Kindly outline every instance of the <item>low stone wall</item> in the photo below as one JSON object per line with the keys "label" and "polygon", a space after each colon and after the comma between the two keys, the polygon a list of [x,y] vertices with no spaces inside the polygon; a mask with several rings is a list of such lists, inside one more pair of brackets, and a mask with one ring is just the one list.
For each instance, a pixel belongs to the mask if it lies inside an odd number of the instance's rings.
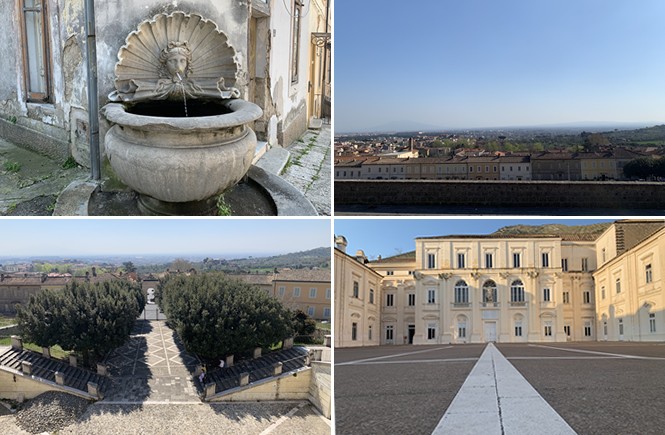
{"label": "low stone wall", "polygon": [[312,368],[311,381],[309,391],[309,400],[326,418],[331,419],[331,362],[312,362]]}
{"label": "low stone wall", "polygon": [[[67,132],[59,128],[26,118],[21,118],[21,122],[15,124],[0,118],[0,137],[18,146],[47,156],[57,161],[64,162],[67,158],[69,154],[69,146]],[[34,127],[40,128],[44,131],[37,131],[21,123],[28,123],[33,122]]]}
{"label": "low stone wall", "polygon": [[479,181],[457,180],[337,180],[334,187],[335,205],[405,205],[424,206],[432,205],[449,206],[527,207],[572,208],[641,209],[665,209],[665,183],[645,182],[571,182],[549,181]]}
{"label": "low stone wall", "polygon": [[9,337],[13,335],[20,335],[20,332],[18,328],[18,325],[11,325],[4,327],[0,328],[0,337]]}
{"label": "low stone wall", "polygon": [[261,401],[286,400],[308,400],[312,369],[307,368],[298,372],[285,374],[277,378],[267,378],[266,380],[258,381],[256,385],[245,388],[239,391],[232,391],[226,394],[222,393],[207,400],[213,402],[219,401],[226,402]]}

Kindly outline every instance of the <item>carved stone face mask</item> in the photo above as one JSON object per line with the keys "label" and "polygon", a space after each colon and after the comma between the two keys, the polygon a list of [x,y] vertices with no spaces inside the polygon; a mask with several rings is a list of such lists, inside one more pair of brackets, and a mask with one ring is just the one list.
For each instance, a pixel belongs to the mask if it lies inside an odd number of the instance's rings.
{"label": "carved stone face mask", "polygon": [[185,72],[187,68],[187,59],[185,55],[184,55],[177,52],[170,55],[166,62],[166,66],[171,76],[175,78],[178,73],[181,77],[185,77]]}

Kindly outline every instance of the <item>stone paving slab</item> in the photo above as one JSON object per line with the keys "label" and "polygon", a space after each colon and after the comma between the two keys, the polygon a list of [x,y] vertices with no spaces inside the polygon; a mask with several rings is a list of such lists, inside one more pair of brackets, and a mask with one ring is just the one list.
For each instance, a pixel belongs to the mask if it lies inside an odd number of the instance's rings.
{"label": "stone paving slab", "polygon": [[328,217],[331,213],[331,176],[332,172],[331,157],[331,128],[330,124],[324,124],[320,130],[308,130],[297,140],[286,148],[291,153],[291,163],[281,177],[298,189],[314,206],[320,215]]}

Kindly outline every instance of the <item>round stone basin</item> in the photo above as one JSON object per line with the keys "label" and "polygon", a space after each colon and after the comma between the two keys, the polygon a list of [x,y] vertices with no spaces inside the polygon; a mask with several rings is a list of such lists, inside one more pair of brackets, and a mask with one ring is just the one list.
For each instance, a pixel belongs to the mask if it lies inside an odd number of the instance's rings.
{"label": "round stone basin", "polygon": [[188,117],[184,117],[184,105],[171,102],[154,101],[138,105],[111,102],[101,110],[112,126],[105,135],[105,151],[112,167],[123,182],[141,195],[139,205],[145,214],[171,214],[170,209],[176,214],[206,215],[212,199],[230,188],[243,178],[250,167],[256,146],[256,135],[247,125],[261,116],[262,110],[255,104],[239,99],[212,101],[194,100],[188,103]]}

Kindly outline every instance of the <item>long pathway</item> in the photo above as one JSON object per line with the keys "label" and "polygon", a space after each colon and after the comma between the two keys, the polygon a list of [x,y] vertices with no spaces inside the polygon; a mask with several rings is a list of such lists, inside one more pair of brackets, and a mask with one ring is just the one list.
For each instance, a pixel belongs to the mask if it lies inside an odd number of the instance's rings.
{"label": "long pathway", "polygon": [[193,380],[196,366],[201,363],[198,357],[186,353],[184,347],[165,321],[149,320],[137,320],[129,342],[107,355],[104,361],[113,380],[113,384],[107,391],[104,403],[160,403],[199,402],[199,392]]}

